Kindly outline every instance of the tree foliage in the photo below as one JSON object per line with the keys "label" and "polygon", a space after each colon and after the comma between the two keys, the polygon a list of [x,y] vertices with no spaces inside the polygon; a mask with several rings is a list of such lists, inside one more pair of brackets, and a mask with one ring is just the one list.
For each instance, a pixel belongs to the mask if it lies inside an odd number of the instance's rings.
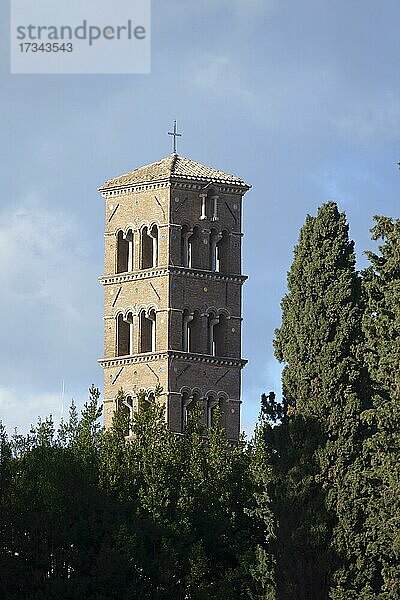
{"label": "tree foliage", "polygon": [[[171,434],[166,426],[163,407],[157,402],[144,403],[131,425],[123,411],[117,411],[112,428],[105,432],[100,426],[99,392],[91,387],[89,400],[79,418],[73,405],[68,419],[56,432],[51,418],[37,424],[27,436],[14,436],[9,440],[3,428],[0,429],[0,597],[10,600],[28,598],[33,600],[57,598],[114,599],[149,598],[257,598],[274,599],[273,563],[269,553],[269,544],[273,534],[272,520],[261,479],[250,477],[253,471],[263,476],[257,443],[249,447],[242,442],[232,449],[218,425],[206,431],[194,413],[185,436]],[[263,570],[268,565],[268,576]]]}
{"label": "tree foliage", "polygon": [[366,337],[366,358],[373,386],[373,406],[364,416],[371,429],[371,435],[365,440],[364,449],[368,466],[366,476],[369,488],[373,491],[367,505],[367,520],[365,530],[368,541],[367,553],[376,568],[375,586],[375,597],[384,600],[400,597],[400,392],[400,221],[380,216],[375,218],[376,223],[372,230],[373,239],[382,241],[378,254],[367,252],[371,265],[363,272],[363,278],[366,302],[363,324]]}
{"label": "tree foliage", "polygon": [[[297,598],[326,598],[333,577],[346,580],[347,598],[353,597],[349,591],[350,586],[360,594],[365,582],[364,548],[360,514],[362,494],[359,475],[363,468],[360,453],[362,438],[361,414],[368,405],[368,386],[363,361],[363,340],[361,326],[363,306],[360,279],[355,269],[354,245],[349,239],[345,215],[340,213],[334,203],[327,203],[320,208],[316,217],[308,216],[301,232],[288,278],[288,292],[282,302],[282,326],[276,331],[275,346],[276,356],[284,365],[282,380],[284,400],[288,408],[279,435],[285,435],[280,445],[285,447],[284,476],[290,487],[286,486],[284,492],[288,515],[301,516],[300,522],[291,526],[288,535],[292,544],[295,538],[301,542],[293,548],[295,561],[300,568],[290,576],[296,589]],[[307,572],[307,580],[315,582],[310,589],[298,589],[301,571]],[[289,588],[287,597],[293,597],[293,589]],[[286,555],[290,568],[294,561]]]}

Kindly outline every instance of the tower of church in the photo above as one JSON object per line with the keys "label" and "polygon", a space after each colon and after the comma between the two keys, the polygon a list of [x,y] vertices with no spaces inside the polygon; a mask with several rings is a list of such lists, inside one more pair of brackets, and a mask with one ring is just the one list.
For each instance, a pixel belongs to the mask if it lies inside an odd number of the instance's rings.
{"label": "tower of church", "polygon": [[118,391],[122,388],[125,394],[124,407],[130,411],[138,410],[137,392],[146,389],[147,401],[152,401],[156,388],[163,388],[158,400],[165,403],[168,427],[174,432],[183,432],[190,412],[195,406],[200,406],[205,425],[209,426],[216,415],[216,406],[229,440],[238,440],[240,428],[240,410],[241,370],[247,361],[241,359],[242,285],[246,278],[241,273],[241,228],[242,198],[250,186],[237,177],[203,165],[173,153],[167,158],[107,181],[99,190],[105,201],[105,274],[99,279],[104,287],[104,327],[105,337],[104,358],[99,361],[104,370],[104,405],[105,425],[110,426],[116,407]]}

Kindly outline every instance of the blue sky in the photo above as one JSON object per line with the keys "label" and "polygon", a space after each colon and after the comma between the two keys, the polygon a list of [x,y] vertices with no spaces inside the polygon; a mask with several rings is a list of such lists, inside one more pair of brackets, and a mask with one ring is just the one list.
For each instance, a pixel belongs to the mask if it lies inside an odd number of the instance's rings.
{"label": "blue sky", "polygon": [[244,288],[244,356],[250,360],[243,373],[243,428],[250,432],[257,416],[260,393],[279,388],[279,367],[272,354],[273,331],[280,323],[280,300],[286,289],[286,278],[298,232],[307,213],[314,213],[321,203],[334,199],[347,212],[361,267],[364,263],[361,252],[371,246],[369,231],[374,213],[399,216],[400,174],[398,170],[400,119],[399,87],[400,5],[396,1],[326,0],[153,0],[151,75],[101,76],[26,76],[9,74],[8,13],[1,17],[1,128],[0,271],[1,275],[0,416],[10,430],[14,425],[24,430],[39,414],[61,416],[62,381],[65,385],[64,407],[73,399],[81,405],[91,382],[102,387],[102,372],[96,361],[102,354],[102,289],[96,278],[103,273],[103,202],[96,189],[104,180],[170,154],[172,140],[166,135],[175,117],[184,133],[178,152],[198,161],[239,175],[253,185],[244,204],[244,272],[250,277]]}

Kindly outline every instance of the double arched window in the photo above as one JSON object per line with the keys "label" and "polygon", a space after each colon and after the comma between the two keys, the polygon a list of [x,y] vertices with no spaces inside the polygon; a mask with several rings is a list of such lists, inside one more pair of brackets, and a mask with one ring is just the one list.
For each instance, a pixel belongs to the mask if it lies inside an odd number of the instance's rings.
{"label": "double arched window", "polygon": [[[116,356],[129,356],[135,354],[134,343],[134,314],[130,312],[126,315],[118,314],[116,321]],[[139,315],[139,353],[156,352],[156,312],[154,309],[146,310],[143,309]]]}
{"label": "double arched window", "polygon": [[219,397],[219,394],[211,394],[201,398],[197,391],[189,392],[184,391],[181,395],[181,432],[185,432],[192,415],[197,411],[197,415],[203,424],[208,428],[222,424],[223,410],[224,401],[222,397]]}
{"label": "double arched window", "polygon": [[[200,227],[196,226],[191,229],[186,225],[183,225],[181,231],[181,238],[180,257],[182,266],[188,268],[210,270],[215,272],[228,273],[230,266],[229,262],[230,238],[228,231],[222,231],[212,228],[209,233],[209,251],[207,260],[207,253],[203,251],[202,238]],[[207,242],[206,236],[203,241]]]}
{"label": "double arched window", "polygon": [[[153,224],[151,227],[145,226],[140,230],[140,268],[143,269],[153,268],[158,266],[159,242],[159,232],[157,224]],[[121,230],[117,232],[116,251],[116,265],[115,269],[117,274],[133,271],[135,267],[134,256],[134,232],[132,228],[125,232]]]}
{"label": "double arched window", "polygon": [[223,312],[212,310],[205,315],[201,315],[200,311],[196,310],[192,312],[187,309],[183,309],[182,314],[181,349],[184,352],[207,354],[217,357],[225,357],[230,356],[228,340],[229,336],[229,330],[228,325],[229,317]]}
{"label": "double arched window", "polygon": [[155,400],[155,395],[153,391],[142,390],[138,393],[119,396],[116,401],[116,408],[125,417],[126,423],[125,436],[127,437],[132,434],[132,426],[135,413],[147,409]]}

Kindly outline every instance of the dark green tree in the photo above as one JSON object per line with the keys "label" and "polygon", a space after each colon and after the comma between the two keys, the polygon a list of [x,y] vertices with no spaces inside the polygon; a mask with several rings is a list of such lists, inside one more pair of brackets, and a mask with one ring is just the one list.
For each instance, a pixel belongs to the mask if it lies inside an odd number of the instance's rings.
{"label": "dark green tree", "polygon": [[[121,549],[124,544],[122,533],[126,521],[120,501],[99,485],[100,453],[103,434],[98,420],[101,413],[98,402],[99,392],[91,387],[90,398],[79,419],[73,406],[69,421],[62,425],[56,434],[51,418],[39,422],[27,436],[14,436],[9,446],[3,441],[5,462],[8,474],[6,491],[1,496],[0,529],[0,589],[5,600],[41,600],[86,598],[99,600],[145,597],[148,586],[137,575]],[[12,452],[11,469],[9,465],[10,447]]]}
{"label": "dark green tree", "polygon": [[[247,591],[250,600],[276,600],[277,596],[276,567],[276,520],[273,510],[274,506],[271,494],[273,490],[272,482],[275,474],[272,466],[273,462],[267,441],[267,432],[270,428],[268,420],[273,415],[266,410],[266,403],[263,403],[253,437],[248,445],[246,454],[249,459],[247,469],[251,485],[250,504],[245,510],[252,520],[253,542],[247,568],[251,576],[251,581]],[[277,406],[271,396],[272,408],[276,415]]]}
{"label": "dark green tree", "polygon": [[372,431],[372,435],[365,442],[366,461],[369,467],[366,473],[368,487],[372,492],[367,508],[366,534],[368,538],[367,554],[375,566],[376,572],[373,589],[375,598],[381,600],[400,598],[400,220],[395,221],[387,217],[377,216],[372,231],[373,240],[382,240],[378,254],[371,252],[366,253],[371,264],[363,273],[364,290],[367,300],[363,323],[366,336],[366,358],[373,384],[373,406],[364,415]]}
{"label": "dark green tree", "polygon": [[[276,357],[284,364],[282,376],[285,415],[283,426],[274,435],[272,446],[277,445],[282,453],[277,466],[278,484],[276,503],[283,501],[286,515],[280,514],[279,524],[281,537],[278,549],[278,566],[277,581],[282,583],[281,597],[301,599],[342,598],[358,600],[369,595],[371,573],[365,560],[365,538],[363,530],[364,506],[362,443],[365,431],[360,415],[369,405],[368,379],[363,366],[363,337],[361,323],[363,308],[360,279],[355,269],[354,243],[349,240],[346,217],[332,202],[321,206],[316,217],[307,216],[294,252],[294,259],[288,275],[288,292],[282,302],[282,322],[274,341]],[[283,520],[289,523],[287,531]]]}
{"label": "dark green tree", "polygon": [[119,392],[113,426],[106,432],[100,425],[99,392],[92,386],[89,399],[80,416],[72,405],[69,420],[56,431],[51,418],[39,422],[27,436],[16,435],[10,440],[0,426],[0,593],[5,600],[51,600],[56,598],[97,600],[170,599],[228,599],[245,598],[273,600],[274,577],[269,544],[271,517],[263,482],[263,454],[260,445],[247,446],[242,442],[233,448],[228,442],[217,417],[213,427],[206,429],[202,424],[203,412],[193,413],[185,435],[178,436],[167,429],[163,405],[158,401],[158,389],[153,400],[142,391],[139,395],[139,410],[132,421],[124,408],[124,391]]}
{"label": "dark green tree", "polygon": [[265,421],[263,429],[265,461],[269,468],[269,478],[266,482],[267,496],[271,497],[271,506],[277,525],[276,539],[273,546],[277,567],[276,583],[278,599],[303,598],[326,598],[326,570],[331,558],[329,547],[331,518],[325,507],[325,494],[316,479],[319,472],[315,455],[321,440],[321,431],[317,421],[295,413],[292,406],[276,403],[274,394],[270,392],[269,396],[263,395],[261,405]]}

